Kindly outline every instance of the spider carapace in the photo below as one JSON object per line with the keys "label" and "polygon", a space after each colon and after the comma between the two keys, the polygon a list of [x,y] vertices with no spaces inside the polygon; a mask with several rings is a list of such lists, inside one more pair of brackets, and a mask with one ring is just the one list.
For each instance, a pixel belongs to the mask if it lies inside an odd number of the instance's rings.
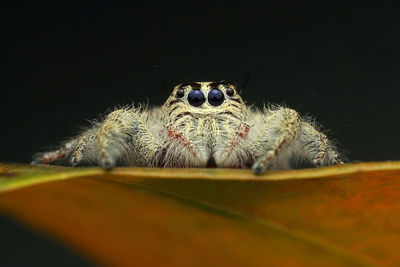
{"label": "spider carapace", "polygon": [[65,165],[99,165],[107,169],[118,165],[160,167],[209,167],[252,168],[255,173],[260,174],[272,169],[290,169],[304,166],[311,167],[334,165],[343,163],[333,144],[323,133],[319,131],[311,120],[301,118],[295,110],[275,105],[270,105],[261,111],[247,106],[233,85],[225,82],[190,82],[177,85],[163,106],[151,108],[142,108],[131,106],[115,110],[107,115],[101,122],[95,122],[92,127],[64,143],[57,150],[36,154],[33,163],[49,163]]}

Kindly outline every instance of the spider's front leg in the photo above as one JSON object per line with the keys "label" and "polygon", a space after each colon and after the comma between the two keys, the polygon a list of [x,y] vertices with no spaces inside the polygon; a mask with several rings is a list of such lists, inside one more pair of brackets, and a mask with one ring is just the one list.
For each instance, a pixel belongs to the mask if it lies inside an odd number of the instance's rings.
{"label": "spider's front leg", "polygon": [[98,164],[107,169],[114,167],[119,162],[131,165],[149,165],[154,157],[161,147],[157,140],[156,140],[140,117],[139,112],[133,109],[119,109],[109,114],[100,126],[97,131],[95,140],[96,144],[96,150]]}
{"label": "spider's front leg", "polygon": [[264,125],[255,129],[261,132],[260,133],[253,144],[255,149],[256,159],[253,165],[253,172],[260,174],[271,168],[284,169],[292,168],[298,166],[312,166],[316,167],[344,164],[335,148],[324,134],[318,131],[310,124],[301,120],[300,116],[296,111],[285,108],[281,108],[274,110],[267,110],[264,119]]}
{"label": "spider's front leg", "polygon": [[298,113],[292,109],[284,108],[278,108],[280,109],[266,111],[264,123],[261,127],[255,130],[260,130],[260,134],[253,144],[256,150],[256,159],[253,165],[253,171],[258,174],[263,174],[266,170],[271,168],[275,160],[283,150],[297,138],[300,132],[301,126],[301,119]]}
{"label": "spider's front leg", "polygon": [[150,165],[155,154],[160,150],[160,145],[148,129],[146,125],[142,120],[139,112],[131,108],[127,109],[120,109],[113,112],[108,115],[103,122],[84,132],[76,138],[68,142],[59,149],[37,155],[32,163],[36,164],[41,163],[57,163],[74,166],[83,164],[94,165],[99,165],[107,169],[112,168],[118,163],[133,165]]}

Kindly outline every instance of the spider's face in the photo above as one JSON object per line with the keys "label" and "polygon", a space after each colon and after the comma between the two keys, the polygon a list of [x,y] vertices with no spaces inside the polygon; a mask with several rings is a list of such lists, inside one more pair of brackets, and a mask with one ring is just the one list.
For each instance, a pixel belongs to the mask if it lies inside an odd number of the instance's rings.
{"label": "spider's face", "polygon": [[191,82],[179,84],[175,87],[171,95],[163,106],[168,111],[171,116],[176,115],[183,112],[187,114],[190,113],[195,116],[197,115],[202,116],[223,114],[230,113],[243,113],[246,109],[246,105],[238,93],[234,85],[224,82]]}

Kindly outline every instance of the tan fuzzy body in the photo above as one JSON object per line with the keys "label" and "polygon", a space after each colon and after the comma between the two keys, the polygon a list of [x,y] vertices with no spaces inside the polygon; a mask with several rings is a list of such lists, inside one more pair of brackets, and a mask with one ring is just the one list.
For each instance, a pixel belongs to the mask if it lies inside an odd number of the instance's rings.
{"label": "tan fuzzy body", "polygon": [[[167,152],[164,161],[164,166],[207,166],[207,164],[216,164],[217,166],[234,167],[242,167],[248,159],[242,159],[243,149],[242,145],[245,141],[249,126],[246,122],[248,114],[248,109],[238,94],[230,103],[226,102],[216,108],[206,102],[200,107],[193,107],[183,100],[177,102],[173,94],[161,108],[163,116],[161,120],[165,126],[167,130],[162,132],[163,137],[166,141],[166,148]],[[205,95],[209,93],[210,88],[203,86]]]}
{"label": "tan fuzzy body", "polygon": [[142,110],[129,107],[115,110],[108,115],[103,122],[95,124],[92,128],[66,143],[58,150],[44,153],[37,156],[35,162],[47,163],[56,162],[73,165],[82,164],[98,164],[106,168],[110,168],[116,165],[172,167],[217,167],[252,168],[258,174],[270,169],[286,169],[304,165],[315,167],[343,163],[331,142],[308,121],[302,119],[295,110],[277,106],[271,106],[261,111],[247,107],[233,85],[222,82],[193,82],[178,85],[162,107]]}

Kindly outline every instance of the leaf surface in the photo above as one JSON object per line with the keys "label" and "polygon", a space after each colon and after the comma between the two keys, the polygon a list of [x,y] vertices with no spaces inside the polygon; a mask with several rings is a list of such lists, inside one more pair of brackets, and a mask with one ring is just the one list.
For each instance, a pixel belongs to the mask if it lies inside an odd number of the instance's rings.
{"label": "leaf surface", "polygon": [[400,265],[400,161],[350,164],[325,168],[270,172],[262,176],[256,176],[247,170],[215,169],[179,169],[117,168],[111,171],[105,171],[99,168],[73,168],[48,166],[0,165],[0,213],[20,222],[34,230],[43,233],[101,264],[124,266],[327,266],[339,266]]}

